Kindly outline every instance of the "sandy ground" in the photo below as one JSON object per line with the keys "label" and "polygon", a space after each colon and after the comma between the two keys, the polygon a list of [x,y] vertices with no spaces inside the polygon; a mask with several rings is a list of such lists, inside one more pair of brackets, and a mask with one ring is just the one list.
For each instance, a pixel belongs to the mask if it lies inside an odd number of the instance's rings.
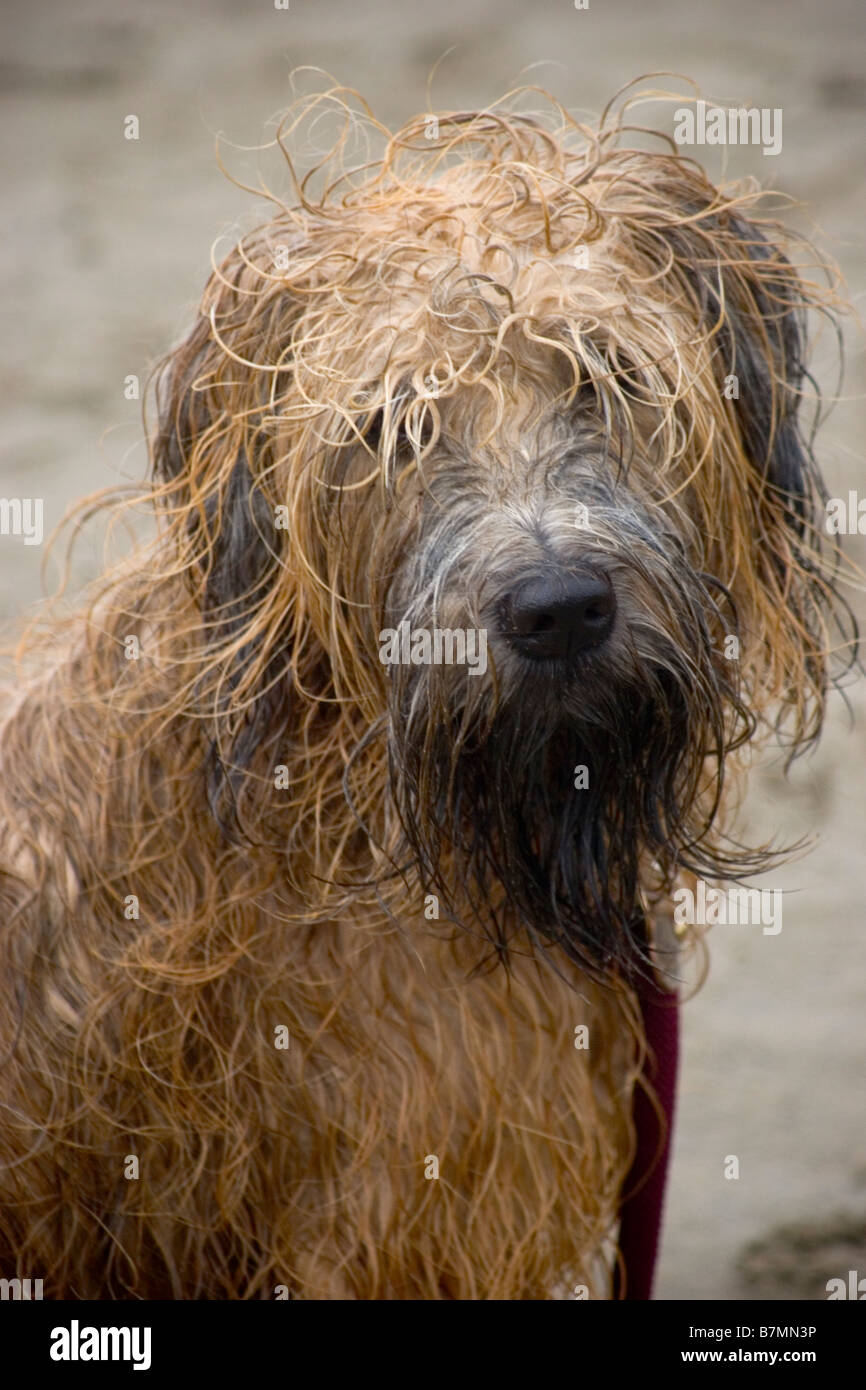
{"label": "sandy ground", "polygon": [[[385,122],[427,108],[426,79],[439,58],[432,103],[447,107],[481,106],[520,80],[539,81],[572,107],[596,112],[620,84],[645,71],[668,68],[692,76],[714,101],[783,108],[785,146],[776,159],[754,150],[732,150],[730,173],[754,173],[802,199],[861,302],[864,283],[864,26],[861,0],[731,0],[723,7],[706,0],[592,0],[589,11],[577,12],[571,0],[437,0],[436,5],[393,0],[292,0],[288,11],[235,0],[44,0],[38,5],[1,3],[0,128],[3,180],[0,356],[3,365],[1,496],[42,496],[49,527],[79,495],[143,468],[137,403],[125,401],[122,382],[171,345],[192,315],[214,237],[250,209],[252,199],[226,181],[213,158],[218,129],[240,148],[261,142],[267,119],[288,100],[288,71],[303,64],[320,66],[362,91]],[[658,1296],[663,1298],[822,1297],[827,1278],[866,1268],[864,867],[866,723],[862,688],[851,691],[853,723],[837,698],[819,751],[787,784],[771,758],[756,773],[747,816],[765,834],[814,835],[817,848],[771,881],[789,890],[781,936],[763,936],[753,928],[719,928],[713,935],[710,980],[685,1011],[686,1055]],[[821,458],[832,494],[863,486],[863,346],[851,328],[845,396],[825,429]],[[0,617],[16,616],[40,593],[41,550],[0,536]],[[253,174],[256,158],[239,148],[228,159],[237,175]],[[133,113],[140,119],[140,141],[123,140],[123,119]],[[97,564],[90,546],[74,570],[76,582]],[[739,1181],[724,1179],[725,1156],[739,1157]]]}

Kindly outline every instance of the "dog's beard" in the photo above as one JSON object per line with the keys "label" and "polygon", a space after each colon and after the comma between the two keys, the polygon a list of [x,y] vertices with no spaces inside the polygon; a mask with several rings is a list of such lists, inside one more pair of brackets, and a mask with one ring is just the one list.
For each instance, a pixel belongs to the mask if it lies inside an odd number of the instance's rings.
{"label": "dog's beard", "polygon": [[415,863],[424,891],[440,898],[441,914],[487,936],[501,953],[520,929],[554,941],[587,970],[600,974],[645,972],[647,965],[643,876],[651,865],[656,882],[668,886],[683,867],[718,877],[730,876],[734,865],[707,839],[718,805],[726,753],[747,738],[751,727],[728,671],[706,640],[703,653],[686,656],[669,646],[659,661],[644,661],[630,676],[614,675],[602,656],[592,653],[573,670],[529,667],[518,688],[494,700],[489,682],[453,669],[402,667],[392,672],[389,766],[391,793],[404,838],[400,859]]}

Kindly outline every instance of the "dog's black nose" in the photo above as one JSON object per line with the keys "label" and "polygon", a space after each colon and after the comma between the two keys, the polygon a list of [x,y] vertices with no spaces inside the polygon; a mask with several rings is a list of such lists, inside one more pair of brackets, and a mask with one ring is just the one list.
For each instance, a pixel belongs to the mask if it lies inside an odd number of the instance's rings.
{"label": "dog's black nose", "polygon": [[538,659],[567,658],[604,642],[612,630],[616,611],[616,599],[610,580],[594,569],[572,574],[563,573],[531,579],[516,589],[506,602],[504,624],[509,641],[522,655]]}

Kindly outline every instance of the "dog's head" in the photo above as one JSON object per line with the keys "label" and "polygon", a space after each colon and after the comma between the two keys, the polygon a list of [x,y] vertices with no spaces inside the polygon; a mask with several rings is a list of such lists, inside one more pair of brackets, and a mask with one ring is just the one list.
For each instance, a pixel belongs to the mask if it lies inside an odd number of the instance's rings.
{"label": "dog's head", "polygon": [[821,483],[801,428],[806,311],[824,302],[783,251],[778,231],[755,216],[754,196],[719,192],[695,164],[672,153],[624,149],[612,130],[548,129],[534,119],[481,112],[415,122],[392,139],[381,164],[282,214],[242,242],[211,279],[199,324],[163,371],[156,459],[161,501],[202,615],[206,656],[198,687],[215,733],[210,787],[215,810],[273,807],[270,768],[287,764],[295,828],[306,813],[323,874],[339,878],[350,860],[407,875],[418,893],[435,893],[444,915],[481,925],[501,945],[519,925],[553,938],[589,967],[625,967],[639,954],[643,908],[684,867],[723,877],[761,861],[726,844],[717,819],[727,759],[780,711],[797,749],[816,736],[823,712],[828,621],[839,605],[819,547]]}

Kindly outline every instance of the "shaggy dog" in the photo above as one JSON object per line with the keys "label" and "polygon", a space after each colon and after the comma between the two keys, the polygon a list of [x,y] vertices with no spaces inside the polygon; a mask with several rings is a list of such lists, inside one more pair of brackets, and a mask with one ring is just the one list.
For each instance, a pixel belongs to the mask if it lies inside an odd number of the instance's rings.
{"label": "shaggy dog", "polygon": [[[418,119],[384,141],[384,154],[348,168],[343,142],[293,193],[213,270],[195,326],[157,373],[149,499],[157,534],[110,572],[69,626],[29,640],[0,741],[0,1274],[43,1278],[47,1297],[543,1299],[576,1285],[607,1298],[617,1218],[636,1147],[632,1093],[646,1083],[642,998],[674,970],[658,927],[681,874],[732,882],[775,860],[733,840],[722,793],[746,746],[782,729],[795,753],[816,739],[823,715],[832,631],[847,619],[820,536],[822,484],[797,415],[805,388],[806,311],[830,306],[750,189],[719,189],[669,141],[631,148],[620,111],[590,130],[553,105],[542,118],[504,107]],[[310,101],[278,134],[334,105],[357,127],[339,92]]]}

